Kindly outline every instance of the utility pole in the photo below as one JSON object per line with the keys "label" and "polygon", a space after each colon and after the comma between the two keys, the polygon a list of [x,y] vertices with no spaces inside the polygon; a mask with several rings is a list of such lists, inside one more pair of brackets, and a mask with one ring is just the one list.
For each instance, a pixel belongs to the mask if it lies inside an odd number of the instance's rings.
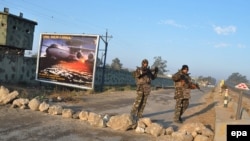
{"label": "utility pole", "polygon": [[108,38],[112,38],[112,36],[108,36],[108,33],[106,29],[106,35],[104,36],[100,36],[104,43],[105,43],[104,58],[103,66],[102,73],[101,89],[101,91],[103,91],[105,76],[106,62],[107,51],[108,45]]}

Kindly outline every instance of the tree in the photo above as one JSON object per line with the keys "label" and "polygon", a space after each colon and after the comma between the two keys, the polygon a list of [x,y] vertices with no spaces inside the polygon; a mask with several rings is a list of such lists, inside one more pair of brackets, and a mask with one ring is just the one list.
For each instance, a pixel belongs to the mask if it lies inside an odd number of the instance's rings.
{"label": "tree", "polygon": [[234,72],[236,73],[232,73],[227,79],[226,82],[231,84],[235,85],[239,83],[248,83],[249,82],[246,77],[247,76],[244,76],[238,73],[238,72]]}
{"label": "tree", "polygon": [[202,83],[207,82],[205,83],[215,85],[216,83],[216,79],[210,76],[205,77],[201,76],[199,76],[197,80],[199,82],[204,82]]}
{"label": "tree", "polygon": [[110,64],[106,64],[105,67],[106,68],[111,68],[111,65]]}
{"label": "tree", "polygon": [[111,68],[117,70],[121,70],[122,66],[122,64],[121,64],[119,59],[117,58],[116,58],[112,60]]}
{"label": "tree", "polygon": [[160,56],[156,56],[155,58],[154,56],[154,60],[155,60],[152,66],[150,67],[153,68],[158,67],[159,71],[158,70],[158,74],[164,75],[165,72],[168,72],[168,70],[166,70],[167,66],[166,63],[167,65],[167,61],[162,59]]}

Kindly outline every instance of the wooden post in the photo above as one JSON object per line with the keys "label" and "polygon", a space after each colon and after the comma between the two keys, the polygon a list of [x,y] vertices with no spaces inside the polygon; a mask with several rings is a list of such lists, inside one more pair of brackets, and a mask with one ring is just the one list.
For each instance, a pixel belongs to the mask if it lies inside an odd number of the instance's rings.
{"label": "wooden post", "polygon": [[242,103],[242,99],[243,91],[241,90],[238,100],[238,105],[236,115],[236,120],[237,120],[241,119],[241,115]]}

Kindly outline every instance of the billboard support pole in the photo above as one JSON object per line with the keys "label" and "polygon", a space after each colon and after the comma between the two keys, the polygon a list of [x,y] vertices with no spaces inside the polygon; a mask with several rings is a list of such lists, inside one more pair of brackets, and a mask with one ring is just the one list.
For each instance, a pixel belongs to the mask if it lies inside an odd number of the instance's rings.
{"label": "billboard support pole", "polygon": [[[106,62],[107,51],[108,45],[108,38],[112,38],[112,36],[108,36],[108,33],[106,29],[106,35],[104,36],[100,36],[101,38],[105,44],[104,59],[102,73],[101,89],[101,91],[103,91],[105,76]],[[105,36],[105,40],[104,38]]]}

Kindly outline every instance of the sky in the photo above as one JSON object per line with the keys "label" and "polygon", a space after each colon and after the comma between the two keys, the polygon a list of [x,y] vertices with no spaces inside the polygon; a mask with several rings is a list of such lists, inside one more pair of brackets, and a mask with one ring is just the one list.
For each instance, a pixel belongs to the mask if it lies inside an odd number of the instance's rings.
{"label": "sky", "polygon": [[[148,59],[151,66],[154,61],[154,57],[160,56],[162,59],[167,61],[167,74],[174,74],[184,64],[189,65],[189,71],[193,77],[203,76],[204,77],[210,76],[216,78],[217,80],[226,79],[233,73],[239,73],[250,80],[250,67],[249,63],[250,43],[249,37],[250,29],[250,15],[248,17],[250,1],[246,0],[190,0],[188,1],[182,0],[86,0],[0,0],[0,11],[4,11],[4,7],[9,8],[9,13],[16,15],[23,12],[23,17],[38,23],[35,29],[32,53],[37,53],[39,49],[40,39],[40,33],[47,33],[78,34],[94,34],[105,36],[107,31],[109,38],[108,37],[107,60],[107,64],[111,64],[113,59],[118,58],[124,68],[132,70],[141,65],[142,59]],[[98,58],[104,53],[105,43],[100,39]]]}

